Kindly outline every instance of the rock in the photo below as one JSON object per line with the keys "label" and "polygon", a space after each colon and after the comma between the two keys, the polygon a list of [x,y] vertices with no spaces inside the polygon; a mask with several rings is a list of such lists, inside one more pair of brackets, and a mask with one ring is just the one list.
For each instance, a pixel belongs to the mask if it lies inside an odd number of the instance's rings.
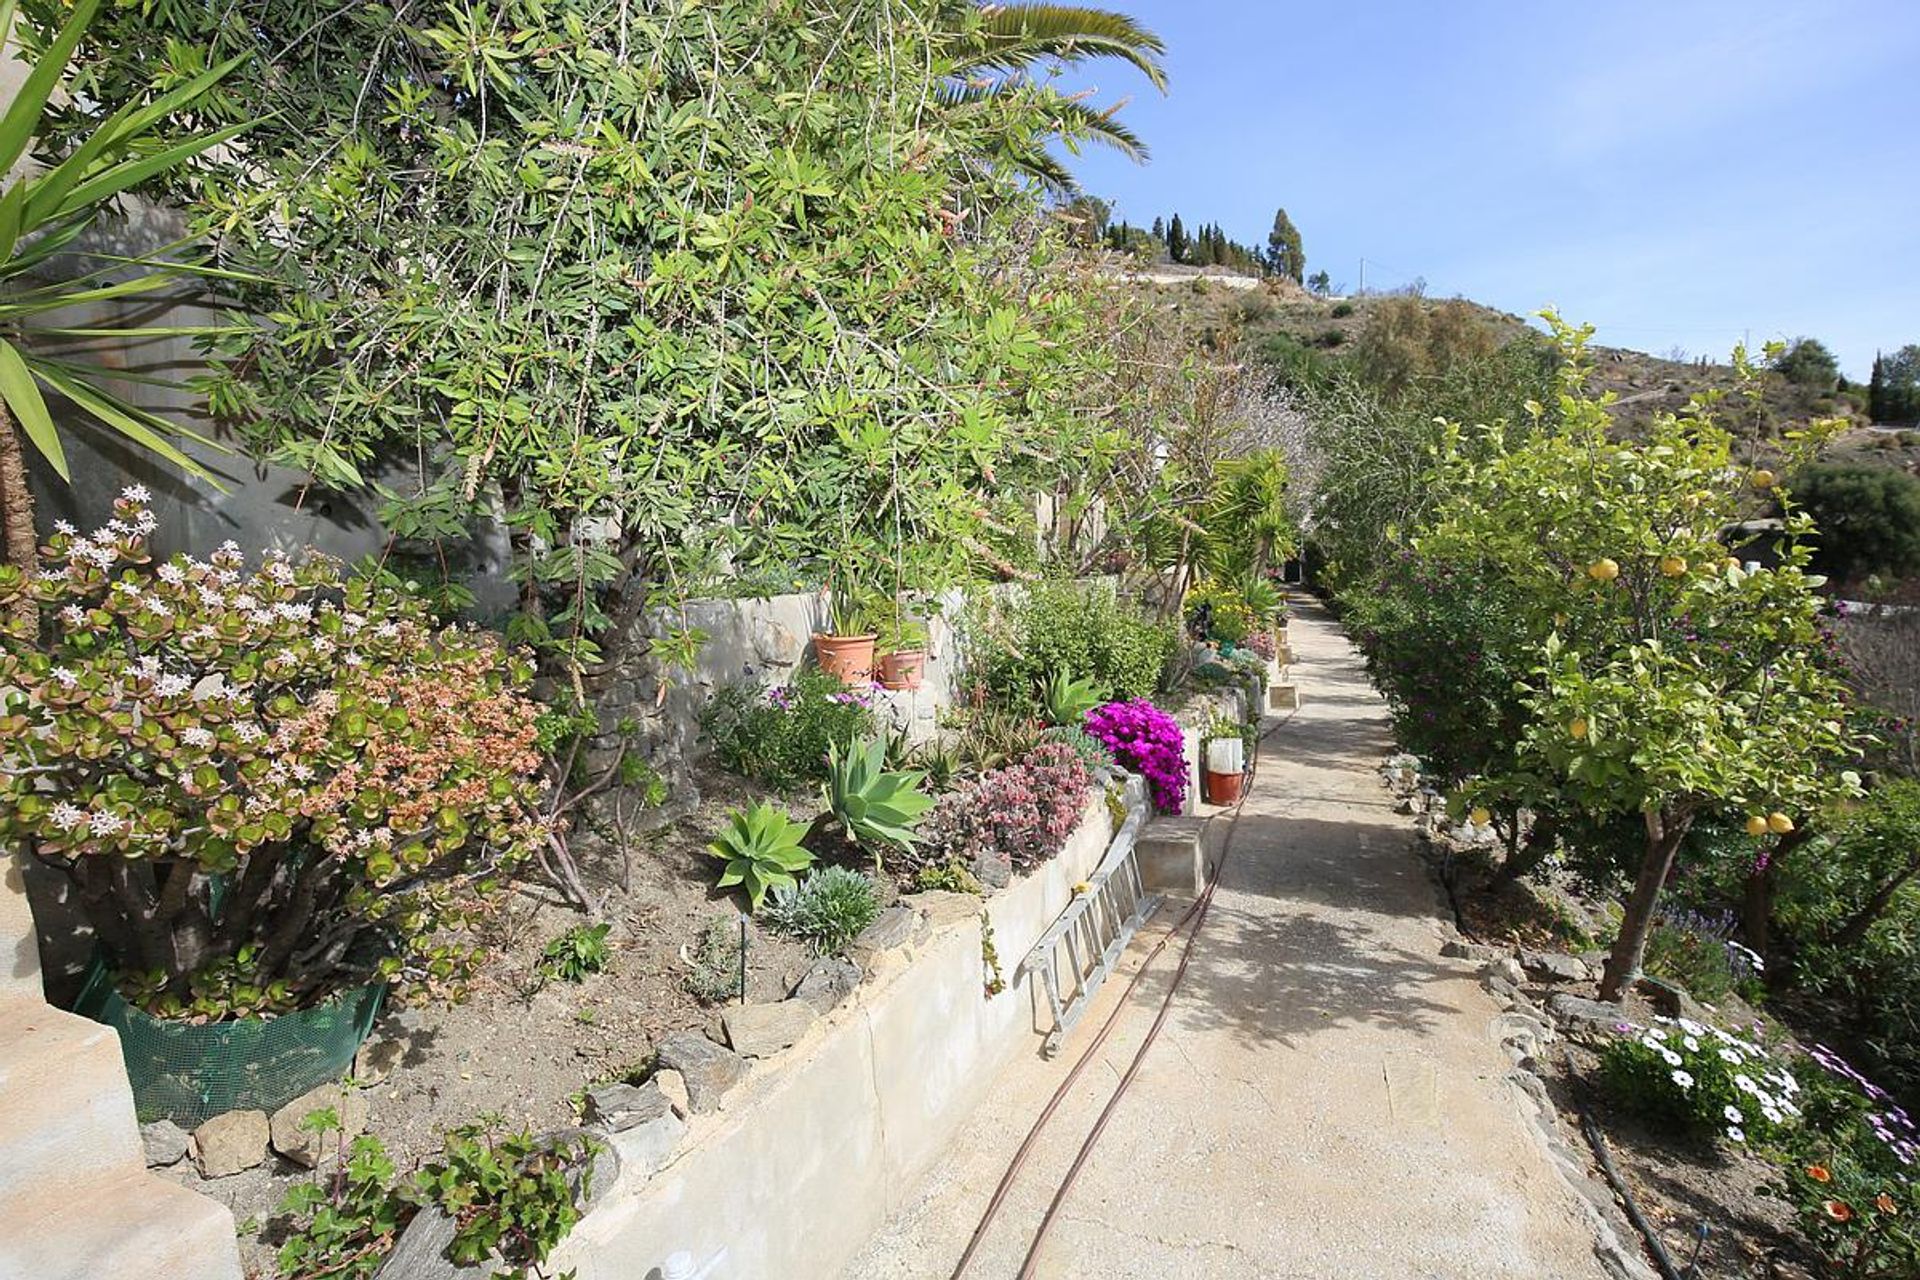
{"label": "rock", "polygon": [[196,1167],[203,1178],[221,1178],[255,1167],[265,1161],[270,1135],[269,1118],[265,1112],[254,1110],[231,1111],[209,1119],[195,1129],[192,1136]]}
{"label": "rock", "polygon": [[845,1000],[859,985],[862,975],[861,967],[851,960],[827,958],[815,962],[792,990],[792,998],[807,1003],[816,1013],[825,1014]]}
{"label": "rock", "polygon": [[729,1044],[736,1053],[748,1058],[767,1058],[789,1046],[804,1035],[818,1015],[812,1005],[802,1000],[790,999],[775,1003],[742,1006],[723,1011],[722,1018]]}
{"label": "rock", "polygon": [[706,1114],[718,1109],[726,1092],[736,1085],[747,1069],[740,1057],[726,1048],[696,1033],[679,1031],[661,1041],[656,1052],[660,1068],[674,1071],[682,1076],[693,1114]]}
{"label": "rock", "polygon": [[140,1126],[140,1133],[145,1155],[145,1163],[149,1168],[170,1166],[177,1163],[187,1155],[189,1135],[170,1120],[161,1120]]}
{"label": "rock", "polygon": [[1547,1010],[1557,1024],[1570,1033],[1591,1035],[1603,1033],[1610,1036],[1624,1020],[1623,1012],[1618,1006],[1565,993],[1554,993],[1547,1001]]}
{"label": "rock", "polygon": [[[874,922],[857,936],[849,950],[854,959],[865,968],[874,954],[906,945],[915,938],[920,923],[918,914],[909,907],[896,905],[881,912]],[[982,876],[983,885],[989,882]]]}
{"label": "rock", "polygon": [[1493,961],[1508,957],[1508,953],[1504,948],[1456,939],[1444,943],[1440,953],[1443,957],[1465,959],[1480,962]]}
{"label": "rock", "polygon": [[1515,1061],[1536,1057],[1542,1049],[1556,1038],[1551,1027],[1530,1014],[1518,1011],[1510,1011],[1498,1015],[1494,1020],[1491,1029],[1495,1038],[1515,1051]]}
{"label": "rock", "polygon": [[[651,1176],[670,1162],[686,1132],[686,1121],[669,1109],[662,1114],[622,1130],[608,1140],[619,1158],[619,1173],[643,1178]],[[594,1190],[597,1195],[605,1190],[596,1174]]]}
{"label": "rock", "polygon": [[589,1091],[585,1099],[584,1118],[589,1125],[608,1133],[619,1133],[660,1117],[672,1115],[672,1103],[655,1081],[650,1080],[639,1086],[623,1083],[608,1084]]}
{"label": "rock", "polygon": [[1683,1017],[1699,1022],[1711,1021],[1706,1011],[1683,988],[1642,975],[1635,983],[1635,987],[1662,1015],[1673,1018]]}
{"label": "rock", "polygon": [[495,1269],[490,1262],[464,1266],[449,1261],[444,1254],[452,1242],[456,1229],[455,1221],[437,1205],[430,1204],[420,1210],[401,1234],[392,1251],[375,1275],[375,1280],[484,1280],[494,1274]]}
{"label": "rock", "polygon": [[664,1069],[656,1072],[650,1080],[667,1099],[675,1114],[684,1118],[692,1113],[691,1103],[685,1078],[678,1070]]}
{"label": "rock", "polygon": [[985,889],[1004,889],[1011,881],[1012,870],[1010,860],[1004,852],[982,852],[975,855],[968,867]]}
{"label": "rock", "polygon": [[1501,979],[1517,987],[1525,981],[1526,975],[1519,961],[1509,955],[1489,962],[1482,969],[1483,978],[1490,981],[1496,978]]}
{"label": "rock", "polygon": [[1556,952],[1536,951],[1524,951],[1520,957],[1520,964],[1526,974],[1539,980],[1558,982],[1584,982],[1591,979],[1592,974],[1585,962],[1577,957]]}
{"label": "rock", "polygon": [[[270,1122],[271,1147],[283,1157],[306,1168],[313,1168],[322,1160],[336,1154],[341,1140],[350,1141],[364,1131],[368,1120],[368,1106],[362,1093],[330,1083],[316,1088],[286,1104],[273,1113]],[[312,1113],[332,1108],[339,1123],[339,1129],[321,1136],[301,1127],[301,1122]]]}
{"label": "rock", "polygon": [[406,1046],[400,1041],[377,1037],[363,1043],[355,1056],[352,1069],[352,1077],[357,1084],[366,1087],[382,1083],[401,1062],[406,1052]]}

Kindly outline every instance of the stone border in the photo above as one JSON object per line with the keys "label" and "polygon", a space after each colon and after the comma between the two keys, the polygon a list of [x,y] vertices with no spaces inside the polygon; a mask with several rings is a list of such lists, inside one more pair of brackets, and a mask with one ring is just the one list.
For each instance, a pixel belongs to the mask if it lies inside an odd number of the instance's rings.
{"label": "stone border", "polygon": [[907,896],[855,945],[864,979],[818,964],[787,1002],[723,1012],[724,1030],[741,1054],[688,1032],[662,1043],[662,1073],[630,1094],[596,1100],[620,1167],[610,1186],[595,1189],[593,1207],[548,1263],[555,1273],[577,1267],[579,1280],[649,1280],[667,1273],[668,1260],[687,1253],[702,1280],[835,1275],[905,1200],[980,1102],[1001,1068],[1024,1053],[1038,1053],[1052,1017],[1039,983],[1030,979],[991,998],[984,993],[981,916],[988,917],[1005,977],[1072,900],[1074,889],[1103,859],[1114,830],[1105,795],[1097,790],[1061,853],[987,900],[950,892]]}

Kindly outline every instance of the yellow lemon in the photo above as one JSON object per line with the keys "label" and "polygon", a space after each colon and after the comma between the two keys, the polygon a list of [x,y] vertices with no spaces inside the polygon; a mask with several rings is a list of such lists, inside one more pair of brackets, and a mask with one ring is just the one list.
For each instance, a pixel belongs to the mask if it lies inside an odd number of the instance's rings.
{"label": "yellow lemon", "polygon": [[1610,558],[1602,558],[1589,565],[1586,571],[1589,577],[1597,581],[1605,582],[1614,580],[1618,577],[1620,570],[1618,563]]}
{"label": "yellow lemon", "polygon": [[1469,816],[1472,823],[1479,826],[1486,826],[1490,821],[1491,815],[1485,807],[1474,807]]}
{"label": "yellow lemon", "polygon": [[1770,831],[1767,819],[1763,815],[1754,814],[1747,818],[1745,824],[1745,831],[1750,836],[1757,837],[1766,835]]}
{"label": "yellow lemon", "polygon": [[1568,725],[1568,730],[1571,736],[1576,739],[1585,739],[1589,730],[1588,721],[1584,718],[1576,718]]}
{"label": "yellow lemon", "polygon": [[1663,575],[1671,578],[1683,576],[1688,571],[1688,563],[1683,557],[1675,556],[1669,556],[1662,559],[1660,567]]}
{"label": "yellow lemon", "polygon": [[1785,813],[1775,812],[1767,816],[1766,823],[1770,832],[1777,834],[1786,834],[1794,831],[1794,823]]}
{"label": "yellow lemon", "polygon": [[1774,487],[1776,480],[1775,474],[1769,469],[1757,469],[1751,474],[1750,481],[1755,490],[1769,490]]}

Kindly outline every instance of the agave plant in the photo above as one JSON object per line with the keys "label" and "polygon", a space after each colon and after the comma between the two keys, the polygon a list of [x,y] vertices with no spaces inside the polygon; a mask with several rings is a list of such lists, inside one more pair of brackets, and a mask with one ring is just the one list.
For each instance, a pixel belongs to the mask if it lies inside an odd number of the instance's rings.
{"label": "agave plant", "polygon": [[1078,726],[1087,713],[1102,701],[1095,685],[1091,682],[1074,678],[1069,670],[1062,668],[1052,672],[1043,683],[1041,691],[1043,713],[1050,726]]}
{"label": "agave plant", "polygon": [[715,887],[744,886],[753,911],[758,911],[767,892],[772,888],[796,886],[798,874],[813,866],[814,856],[802,843],[808,827],[791,819],[783,810],[768,802],[759,800],[743,811],[731,812],[728,825],[708,847],[709,852],[727,863]]}
{"label": "agave plant", "polygon": [[[76,274],[56,273],[56,265],[118,196],[245,132],[247,122],[173,144],[153,138],[160,123],[205,95],[241,61],[235,58],[194,77],[145,104],[130,103],[102,121],[85,140],[47,170],[19,169],[0,196],[0,505],[8,564],[31,574],[37,545],[20,436],[65,480],[70,467],[42,388],[61,394],[86,416],[143,450],[211,481],[211,475],[172,442],[181,437],[218,449],[217,443],[119,397],[99,385],[99,371],[54,353],[67,344],[103,339],[118,342],[223,333],[222,326],[79,326],[58,320],[68,310],[149,294],[184,278],[239,278],[165,256],[175,245],[141,256],[85,254],[95,265]],[[15,171],[39,127],[42,113],[102,0],[79,0],[0,118],[0,172]],[[11,39],[15,0],[0,0],[0,45]]]}
{"label": "agave plant", "polygon": [[934,800],[922,788],[924,774],[914,770],[889,771],[886,767],[886,740],[878,736],[852,742],[843,750],[836,745],[830,752],[828,778],[823,790],[829,818],[838,824],[849,840],[873,853],[878,871],[884,850],[890,849],[911,850],[917,837],[917,829]]}

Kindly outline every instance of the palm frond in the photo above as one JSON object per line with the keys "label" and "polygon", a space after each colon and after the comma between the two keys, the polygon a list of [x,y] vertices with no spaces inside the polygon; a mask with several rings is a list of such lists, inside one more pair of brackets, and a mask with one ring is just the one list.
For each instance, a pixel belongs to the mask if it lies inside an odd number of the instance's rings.
{"label": "palm frond", "polygon": [[1160,61],[1165,52],[1164,40],[1130,16],[1113,11],[1074,5],[1030,3],[994,5],[984,11],[980,31],[982,47],[977,59],[968,69],[1020,72],[1048,58],[1070,64],[1098,58],[1119,58],[1140,70],[1158,90],[1166,91],[1168,78]]}

